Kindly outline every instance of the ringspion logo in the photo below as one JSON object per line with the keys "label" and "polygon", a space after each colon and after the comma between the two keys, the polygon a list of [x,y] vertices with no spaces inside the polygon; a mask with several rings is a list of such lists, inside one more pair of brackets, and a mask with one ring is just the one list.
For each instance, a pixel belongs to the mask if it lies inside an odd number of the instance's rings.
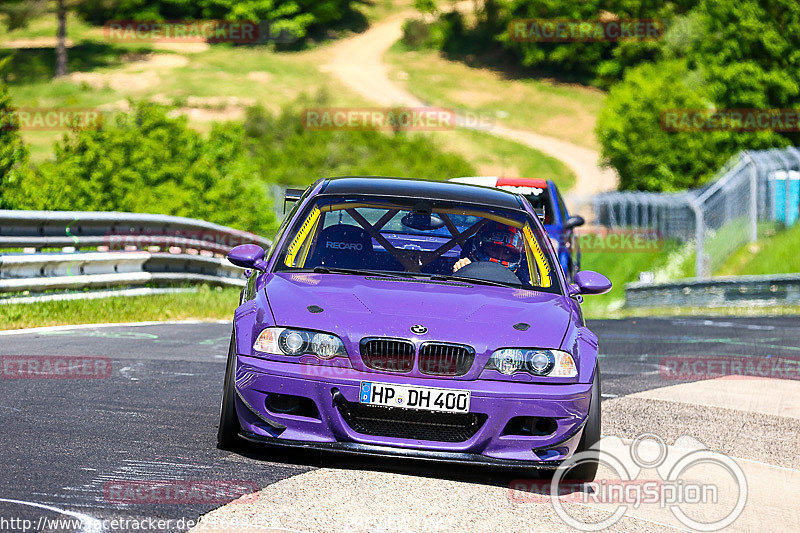
{"label": "ringspion logo", "polygon": [[[510,503],[519,504],[548,502],[562,521],[577,531],[599,531],[611,528],[632,509],[647,506],[668,510],[680,524],[694,531],[719,531],[729,526],[739,518],[747,502],[748,484],[742,467],[731,457],[711,450],[695,439],[682,435],[669,447],[661,436],[643,433],[628,443],[617,437],[604,437],[588,450],[576,453],[563,461],[550,480],[515,480],[510,483],[507,496]],[[583,482],[571,481],[564,476],[570,470],[589,462],[598,464],[612,476]],[[596,515],[586,514],[583,505],[602,504],[604,512],[598,520]],[[698,510],[712,505],[717,512],[710,516],[701,515]]]}

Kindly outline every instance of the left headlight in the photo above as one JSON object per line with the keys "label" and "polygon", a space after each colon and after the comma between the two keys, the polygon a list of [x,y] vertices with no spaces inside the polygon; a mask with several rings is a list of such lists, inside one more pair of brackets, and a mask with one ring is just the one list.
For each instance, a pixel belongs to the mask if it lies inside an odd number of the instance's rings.
{"label": "left headlight", "polygon": [[314,355],[322,359],[331,359],[338,356],[346,357],[347,353],[342,341],[338,336],[328,333],[301,329],[274,327],[263,329],[252,346],[255,351],[267,354],[293,356]]}
{"label": "left headlight", "polygon": [[575,377],[577,373],[576,365],[572,356],[567,352],[559,350],[522,348],[504,348],[494,352],[485,368],[496,370],[506,375],[512,375],[518,372],[525,372],[537,376],[560,377]]}

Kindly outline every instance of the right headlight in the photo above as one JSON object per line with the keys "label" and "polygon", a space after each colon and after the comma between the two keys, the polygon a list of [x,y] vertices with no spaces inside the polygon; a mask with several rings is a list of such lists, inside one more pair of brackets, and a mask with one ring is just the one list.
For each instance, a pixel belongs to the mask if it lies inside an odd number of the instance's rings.
{"label": "right headlight", "polygon": [[261,331],[252,348],[256,351],[267,354],[297,356],[309,354],[314,355],[322,359],[331,359],[338,356],[347,357],[347,352],[341,340],[338,336],[329,333],[291,328],[269,327]]}
{"label": "right headlight", "polygon": [[577,368],[573,357],[567,352],[560,350],[529,348],[505,348],[494,351],[486,367],[488,369],[493,369],[505,375],[512,375],[518,372],[525,372],[537,376],[560,377],[575,377],[577,373]]}

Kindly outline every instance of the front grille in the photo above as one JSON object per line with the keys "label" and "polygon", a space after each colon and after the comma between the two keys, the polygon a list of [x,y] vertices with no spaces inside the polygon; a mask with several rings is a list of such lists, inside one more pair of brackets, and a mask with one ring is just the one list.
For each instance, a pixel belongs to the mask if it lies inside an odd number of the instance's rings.
{"label": "front grille", "polygon": [[461,376],[466,374],[470,369],[475,357],[475,351],[471,346],[445,343],[426,342],[421,345],[419,352],[419,369],[423,374],[441,376]]}
{"label": "front grille", "polygon": [[486,414],[478,413],[444,413],[388,407],[365,405],[359,403],[341,402],[338,408],[345,421],[355,432],[366,435],[440,442],[464,442],[474,436],[488,418]]}
{"label": "front grille", "polygon": [[366,338],[361,340],[360,345],[360,351],[363,362],[368,367],[375,370],[394,372],[408,372],[412,370],[414,359],[414,345],[409,341],[399,339],[383,338]]}

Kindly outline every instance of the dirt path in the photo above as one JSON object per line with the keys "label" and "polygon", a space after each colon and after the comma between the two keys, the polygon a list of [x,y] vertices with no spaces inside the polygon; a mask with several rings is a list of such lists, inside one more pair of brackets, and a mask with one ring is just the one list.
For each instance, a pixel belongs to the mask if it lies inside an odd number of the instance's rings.
{"label": "dirt path", "polygon": [[[402,36],[402,22],[412,12],[405,12],[374,25],[368,31],[333,45],[329,50],[329,59],[320,69],[335,76],[349,88],[380,105],[423,106],[436,103],[424,102],[389,79],[389,66],[383,60],[384,53]],[[528,131],[509,128],[497,123],[487,132],[534,148],[565,163],[576,174],[576,184],[570,192],[573,196],[582,196],[615,189],[618,180],[615,171],[599,168],[599,153],[556,138]]]}

